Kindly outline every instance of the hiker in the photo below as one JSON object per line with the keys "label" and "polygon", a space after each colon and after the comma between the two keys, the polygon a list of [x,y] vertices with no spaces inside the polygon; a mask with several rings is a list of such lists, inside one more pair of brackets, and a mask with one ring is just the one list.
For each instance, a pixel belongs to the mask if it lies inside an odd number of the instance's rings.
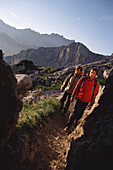
{"label": "hiker", "polygon": [[97,76],[98,70],[96,68],[92,68],[90,71],[89,75],[85,77],[81,77],[77,84],[77,85],[74,90],[71,98],[71,103],[76,95],[76,99],[77,98],[73,112],[70,114],[68,123],[67,124],[65,128],[64,129],[65,133],[66,131],[67,133],[73,123],[74,122],[75,127],[77,126],[78,122],[79,119],[81,118],[86,107],[88,106],[88,110],[89,108],[90,110],[94,103],[94,100],[98,92],[99,84],[96,78]]}
{"label": "hiker", "polygon": [[[66,101],[66,106],[65,104],[64,112],[61,114],[63,114],[67,111],[70,104],[70,101],[72,93],[78,81],[84,73],[82,68],[83,67],[79,66],[77,68],[76,66],[75,72],[72,73],[68,75],[68,76],[65,80],[62,86],[61,87],[60,92],[64,91],[64,93],[60,101],[61,105],[60,109],[63,109],[64,103]],[[67,99],[67,101],[65,100]]]}

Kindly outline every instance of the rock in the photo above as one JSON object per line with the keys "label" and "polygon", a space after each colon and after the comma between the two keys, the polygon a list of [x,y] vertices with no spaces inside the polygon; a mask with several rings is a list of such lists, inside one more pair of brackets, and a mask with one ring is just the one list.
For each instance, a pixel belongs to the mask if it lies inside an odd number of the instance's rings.
{"label": "rock", "polygon": [[44,91],[41,89],[37,89],[33,91],[28,91],[24,94],[24,98],[23,98],[25,102],[30,104],[37,103],[39,102],[40,98],[40,96],[44,95]]}
{"label": "rock", "polygon": [[18,115],[22,108],[22,101],[18,98],[17,93],[17,81],[14,75],[10,66],[2,60],[1,62],[0,60],[0,149],[4,147],[7,143],[14,129],[15,129],[18,117]]}
{"label": "rock", "polygon": [[57,72],[55,72],[52,74],[56,77],[54,78],[57,79],[63,77],[64,75],[68,75],[74,71],[74,70],[73,66],[72,68],[68,67],[66,68],[61,70]]}
{"label": "rock", "polygon": [[54,95],[58,93],[59,94],[60,94],[60,90],[48,90],[43,93],[46,95]]}
{"label": "rock", "polygon": [[44,95],[44,93],[43,89],[37,89],[33,91],[32,90],[32,94],[35,96],[38,95],[39,96]]}
{"label": "rock", "polygon": [[4,59],[12,65],[15,64],[24,59],[24,60],[27,59],[31,60],[36,66],[40,65],[41,66],[53,66],[57,67],[72,66],[76,65],[83,64],[91,63],[95,61],[99,61],[107,58],[106,57],[106,56],[99,54],[94,53],[89,50],[85,45],[79,42],[74,43],[74,42],[66,46],[62,46],[53,48],[54,47],[49,47],[43,48],[43,47],[36,49],[30,49],[23,51],[22,50],[19,54],[11,56],[8,56]]}
{"label": "rock", "polygon": [[34,74],[32,74],[28,75],[32,78],[32,81],[36,81],[38,78],[39,72],[37,71],[36,70]]}
{"label": "rock", "polygon": [[16,76],[18,82],[17,85],[17,90],[18,94],[23,94],[24,93],[32,87],[32,81],[31,77],[25,74],[18,74],[14,75]]}
{"label": "rock", "polygon": [[113,68],[104,70],[103,75],[103,76],[106,80],[108,78],[110,73],[112,69]]}

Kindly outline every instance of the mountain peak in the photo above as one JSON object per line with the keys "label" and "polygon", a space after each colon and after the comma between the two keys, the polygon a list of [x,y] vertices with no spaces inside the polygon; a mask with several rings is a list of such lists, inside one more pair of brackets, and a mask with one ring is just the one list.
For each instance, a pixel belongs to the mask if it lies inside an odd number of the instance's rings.
{"label": "mountain peak", "polygon": [[[8,25],[4,23],[2,19],[0,19],[0,27],[5,25]],[[0,29],[1,29],[2,28],[0,28]]]}
{"label": "mountain peak", "polygon": [[[16,42],[18,47],[18,44],[20,44],[19,48],[20,47],[21,47],[19,51],[24,50],[30,48],[36,48],[34,49],[41,47],[56,47],[64,45],[68,45],[74,41],[75,40],[70,40],[65,38],[61,35],[53,33],[49,35],[50,34],[40,34],[40,33],[30,29],[31,28],[21,29],[16,29],[16,28],[6,24],[0,18],[0,33],[4,33],[5,34],[13,40],[14,40],[16,46]],[[4,50],[6,55],[11,55],[15,54],[15,53],[13,46],[10,43],[8,46],[7,42],[3,41],[2,41],[0,45]],[[8,53],[9,49],[10,48],[10,53]],[[7,45],[7,46],[5,45],[6,43]],[[1,40],[1,36],[0,38]],[[12,49],[11,47],[12,46]],[[17,52],[18,54],[18,51]]]}
{"label": "mountain peak", "polygon": [[4,23],[2,19],[0,19],[0,22]]}

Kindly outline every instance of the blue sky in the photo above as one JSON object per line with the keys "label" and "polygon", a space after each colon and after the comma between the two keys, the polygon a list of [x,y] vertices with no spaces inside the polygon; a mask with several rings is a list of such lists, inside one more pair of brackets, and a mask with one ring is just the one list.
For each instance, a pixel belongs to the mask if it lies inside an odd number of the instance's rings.
{"label": "blue sky", "polygon": [[107,55],[111,55],[113,52],[113,0],[0,0],[0,18],[7,24],[16,28],[30,28],[42,34],[45,33],[49,34],[53,33],[57,33],[64,36],[66,38],[75,40],[75,42],[81,42],[86,46],[93,52]]}

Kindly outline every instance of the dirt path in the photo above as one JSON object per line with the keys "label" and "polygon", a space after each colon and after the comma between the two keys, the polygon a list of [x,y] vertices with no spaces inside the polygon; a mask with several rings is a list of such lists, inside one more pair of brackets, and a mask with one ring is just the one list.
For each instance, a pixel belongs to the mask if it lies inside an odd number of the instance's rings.
{"label": "dirt path", "polygon": [[65,169],[66,165],[66,161],[68,153],[70,147],[71,141],[76,139],[82,135],[84,134],[83,125],[85,123],[84,119],[90,114],[91,114],[92,110],[98,105],[98,101],[102,93],[102,91],[97,97],[95,105],[94,105],[90,111],[86,109],[83,116],[80,120],[79,125],[75,128],[77,129],[73,129],[72,133],[68,135],[63,130],[67,122],[70,112],[72,112],[74,106],[74,102],[70,104],[70,106],[67,112],[63,117],[60,112],[56,114],[54,118],[52,119],[49,118],[48,122],[44,127],[39,130],[37,138],[38,140],[38,159],[39,164],[37,165],[38,169],[45,170],[61,170]]}
{"label": "dirt path", "polygon": [[[104,90],[102,90],[97,97],[95,105],[94,105],[90,111],[86,109],[81,119],[80,120],[79,125],[78,125],[75,130],[72,126],[73,130],[72,133],[68,134],[70,135],[65,134],[64,130],[63,130],[67,122],[70,112],[72,112],[74,105],[75,101],[71,103],[69,108],[67,112],[64,116],[61,115],[61,111],[59,109],[59,111],[53,118],[49,118],[47,124],[46,122],[43,126],[35,128],[32,133],[27,133],[27,132],[23,135],[19,136],[18,140],[14,137],[9,143],[7,147],[10,149],[4,154],[4,162],[3,162],[5,165],[5,162],[9,162],[9,166],[13,167],[12,170],[15,169],[19,169],[26,170],[24,169],[31,170],[64,170],[66,166],[68,152],[70,148],[71,141],[76,139],[85,133],[84,132],[83,126],[85,122],[85,117],[87,117],[98,104],[98,101],[103,91]],[[16,146],[15,144],[16,141]],[[6,158],[7,155],[7,160]],[[17,161],[19,160],[20,162]]]}
{"label": "dirt path", "polygon": [[[40,163],[38,166],[39,169],[42,169],[41,168],[45,170],[47,169],[56,170],[60,169],[61,170],[65,168],[66,166],[66,162],[68,151],[70,147],[70,143],[73,138],[71,135],[72,134],[68,135],[63,130],[67,122],[68,118],[69,115],[73,108],[73,102],[70,106],[68,111],[67,112],[63,117],[61,114],[61,112],[57,113],[53,119],[51,119],[49,118],[48,122],[39,132],[38,144],[39,144],[38,150],[40,155]],[[79,134],[76,132],[74,139],[81,135]]]}
{"label": "dirt path", "polygon": [[51,170],[58,169],[64,169],[66,164],[66,151],[65,147],[67,140],[67,136],[63,130],[67,120],[66,116],[61,116],[60,112],[59,114],[58,112],[55,117],[51,119],[52,118],[49,118],[48,123],[39,131],[38,140],[38,146],[39,144],[38,150],[40,158],[40,165],[38,165],[38,168],[47,169],[53,169]]}

